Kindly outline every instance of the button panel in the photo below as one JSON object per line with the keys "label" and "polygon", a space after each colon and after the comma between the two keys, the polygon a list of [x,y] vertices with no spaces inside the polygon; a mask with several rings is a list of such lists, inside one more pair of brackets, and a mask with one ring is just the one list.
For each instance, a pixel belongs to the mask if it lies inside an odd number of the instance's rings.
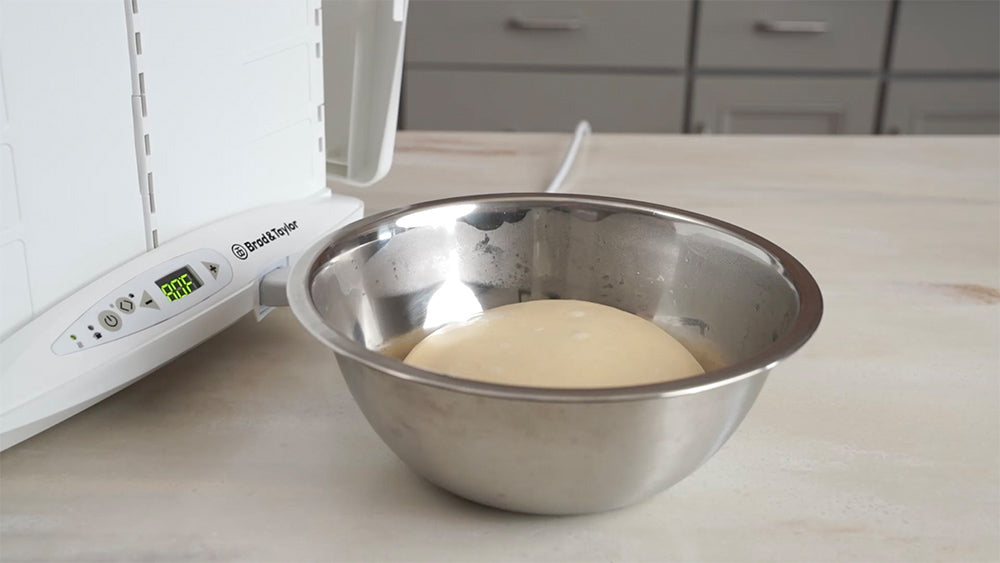
{"label": "button panel", "polygon": [[199,249],[171,259],[147,270],[111,292],[92,306],[66,329],[52,345],[53,352],[62,355],[114,341],[155,326],[192,308],[220,290],[232,281],[233,273],[228,261],[218,252],[208,249]]}

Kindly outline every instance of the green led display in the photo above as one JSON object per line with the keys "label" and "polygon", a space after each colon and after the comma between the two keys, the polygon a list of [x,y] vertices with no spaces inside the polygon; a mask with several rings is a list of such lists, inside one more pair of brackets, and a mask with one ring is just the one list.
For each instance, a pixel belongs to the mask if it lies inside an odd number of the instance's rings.
{"label": "green led display", "polygon": [[157,285],[163,294],[170,301],[176,301],[190,294],[203,285],[196,275],[193,273],[189,267],[185,266],[156,281]]}

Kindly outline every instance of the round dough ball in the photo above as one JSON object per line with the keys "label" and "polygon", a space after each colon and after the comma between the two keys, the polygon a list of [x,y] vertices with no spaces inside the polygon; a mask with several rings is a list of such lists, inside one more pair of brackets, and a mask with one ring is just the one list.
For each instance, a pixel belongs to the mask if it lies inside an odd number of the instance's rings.
{"label": "round dough ball", "polygon": [[682,344],[651,322],[635,315],[605,305],[575,300],[537,300],[494,308],[463,322],[449,324],[432,333],[414,347],[403,361],[420,368],[461,378],[519,386],[557,388],[587,388],[629,386],[669,381],[704,373],[700,364]]}

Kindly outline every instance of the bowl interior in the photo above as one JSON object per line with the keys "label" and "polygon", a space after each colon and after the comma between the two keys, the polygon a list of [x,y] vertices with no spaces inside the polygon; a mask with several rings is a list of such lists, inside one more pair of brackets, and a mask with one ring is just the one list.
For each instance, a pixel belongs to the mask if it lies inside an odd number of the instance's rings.
{"label": "bowl interior", "polygon": [[534,299],[573,298],[605,304],[648,318],[686,345],[708,371],[775,356],[765,352],[777,346],[791,347],[789,354],[814,331],[819,315],[794,342],[782,342],[802,315],[802,283],[819,296],[813,280],[795,260],[766,240],[725,223],[671,209],[602,198],[567,198],[523,195],[455,200],[415,207],[366,219],[324,241],[312,259],[306,282],[312,306],[325,325],[340,337],[399,360],[425,335],[444,324],[501,305]]}

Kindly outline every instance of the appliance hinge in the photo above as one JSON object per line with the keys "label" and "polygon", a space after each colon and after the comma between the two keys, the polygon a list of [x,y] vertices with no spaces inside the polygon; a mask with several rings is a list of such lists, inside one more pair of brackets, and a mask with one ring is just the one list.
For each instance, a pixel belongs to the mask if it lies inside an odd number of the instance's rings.
{"label": "appliance hinge", "polygon": [[143,48],[140,9],[143,0],[123,0],[125,8],[132,79],[132,94],[131,98],[138,184],[141,196],[146,246],[148,251],[159,245],[155,213],[156,209],[153,166],[151,160],[153,148],[153,141],[149,130],[147,89],[148,77],[143,64]]}

